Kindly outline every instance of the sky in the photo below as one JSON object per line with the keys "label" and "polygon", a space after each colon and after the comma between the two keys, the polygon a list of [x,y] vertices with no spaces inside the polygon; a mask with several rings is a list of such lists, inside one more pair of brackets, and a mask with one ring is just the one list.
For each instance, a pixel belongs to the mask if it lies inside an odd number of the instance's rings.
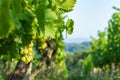
{"label": "sky", "polygon": [[[90,36],[97,37],[97,34],[98,30],[103,31],[104,31],[104,30],[108,25],[108,20],[111,19],[112,14],[117,11],[115,10],[111,7],[115,6],[119,8],[120,8],[120,0],[77,0],[77,2],[74,7],[73,11],[72,11],[66,14],[69,16],[67,17],[73,19],[75,24],[74,27],[74,31],[72,35],[68,35],[67,38],[90,38]],[[65,31],[63,34],[65,38]]]}

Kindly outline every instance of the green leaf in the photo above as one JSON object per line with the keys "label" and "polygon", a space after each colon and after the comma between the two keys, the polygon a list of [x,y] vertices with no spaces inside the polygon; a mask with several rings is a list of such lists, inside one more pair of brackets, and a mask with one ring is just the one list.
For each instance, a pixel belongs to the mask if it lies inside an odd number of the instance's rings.
{"label": "green leaf", "polygon": [[33,39],[33,34],[31,33],[32,34],[29,33],[25,33],[27,34],[23,34],[22,38],[23,44],[23,46],[29,45],[30,43]]}
{"label": "green leaf", "polygon": [[19,19],[22,20],[24,19],[24,9],[22,5],[22,4],[24,0],[12,0],[12,9],[13,15],[14,17]]}
{"label": "green leaf", "polygon": [[[44,35],[48,37],[48,36],[52,36],[53,37],[54,34],[53,34],[52,30],[55,30],[52,28],[51,23],[49,24],[49,22],[53,22],[54,20],[57,20],[58,18],[55,12],[50,9],[45,8],[45,4],[41,4],[36,8],[36,10],[35,10],[36,12],[35,12],[37,16],[37,19],[38,19],[38,24],[39,24],[40,34],[41,36],[44,36]],[[49,31],[51,34],[48,34]],[[46,22],[48,22],[47,24]],[[49,24],[49,25],[48,24]],[[52,32],[52,33],[51,32]]]}
{"label": "green leaf", "polygon": [[14,18],[14,24],[17,30],[19,30],[22,26],[20,21],[16,18]]}
{"label": "green leaf", "polygon": [[57,28],[56,28],[54,23],[52,22],[46,22],[45,25],[45,36],[48,37],[55,38],[55,34],[57,30]]}
{"label": "green leaf", "polygon": [[66,25],[66,29],[68,33],[68,34],[72,34],[73,30],[74,22],[72,19],[68,19]]}
{"label": "green leaf", "polygon": [[34,35],[37,33],[34,33],[34,26],[32,24],[34,21],[35,15],[31,10],[26,8],[25,11],[25,20],[21,21],[23,30],[24,31],[22,35],[22,40],[23,46],[25,46],[29,44],[34,38]]}
{"label": "green leaf", "polygon": [[58,18],[55,12],[50,9],[46,9],[45,12],[45,20],[48,20],[46,21],[51,20],[57,20]]}
{"label": "green leaf", "polygon": [[44,25],[45,19],[44,21],[45,17],[44,10],[45,10],[45,6],[42,4],[38,4],[40,5],[36,8],[35,13],[37,17],[38,23],[39,25],[40,35],[44,35],[45,31]]}
{"label": "green leaf", "polygon": [[11,58],[19,58],[20,55],[19,54],[16,48],[16,43],[14,41],[13,43],[9,43],[11,44],[7,46],[8,51],[7,49],[8,56],[9,54]]}
{"label": "green leaf", "polygon": [[0,7],[2,5],[2,1],[4,0],[0,0]]}
{"label": "green leaf", "polygon": [[11,32],[12,32],[13,28],[14,30],[14,25],[12,19],[12,17],[11,17],[9,8],[10,4],[8,3],[11,3],[7,0],[3,0],[0,6],[0,38],[6,36]]}
{"label": "green leaf", "polygon": [[36,15],[32,12],[33,11],[27,8],[25,10],[25,20],[30,22],[31,25],[32,23],[32,22],[34,19]]}
{"label": "green leaf", "polygon": [[76,2],[76,0],[64,0],[60,6],[62,6],[59,8],[65,12],[68,12],[73,10],[74,5]]}

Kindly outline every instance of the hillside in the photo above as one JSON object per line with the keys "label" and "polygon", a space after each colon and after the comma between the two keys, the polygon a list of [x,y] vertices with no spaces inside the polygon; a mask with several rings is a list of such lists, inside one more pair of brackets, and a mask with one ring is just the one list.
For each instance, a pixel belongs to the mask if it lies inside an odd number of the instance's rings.
{"label": "hillside", "polygon": [[90,41],[85,41],[87,42],[77,43],[65,43],[65,46],[64,51],[66,52],[75,53],[81,51],[82,51],[89,48],[90,46]]}

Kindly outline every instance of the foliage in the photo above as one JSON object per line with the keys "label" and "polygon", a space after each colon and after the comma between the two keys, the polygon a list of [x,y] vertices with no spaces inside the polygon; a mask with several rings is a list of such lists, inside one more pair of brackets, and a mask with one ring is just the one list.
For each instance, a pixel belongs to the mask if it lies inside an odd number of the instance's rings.
{"label": "foliage", "polygon": [[114,13],[111,20],[109,20],[108,33],[108,50],[110,57],[111,61],[109,62],[117,63],[115,64],[119,63],[120,59],[119,60],[120,54],[120,48],[119,50],[120,46],[120,41],[119,43],[120,39],[120,23],[119,25],[120,21],[120,12],[115,12],[117,13]]}
{"label": "foliage", "polygon": [[117,64],[118,62],[119,64],[120,59],[119,61],[119,57],[120,53],[119,55],[120,49],[119,51],[120,46],[119,48],[120,42],[119,43],[120,39],[119,33],[120,35],[120,31],[119,27],[120,28],[119,22],[120,18],[119,20],[120,13],[118,12],[117,12],[113,14],[112,19],[109,20],[108,24],[108,28],[105,28],[107,29],[103,32],[99,32],[98,35],[98,39],[93,38],[91,45],[92,46],[91,49],[91,53],[93,57],[93,62],[96,68],[97,67],[102,67],[107,64],[111,65],[113,63]]}
{"label": "foliage", "polygon": [[[65,58],[67,71],[68,71],[68,76],[67,80],[81,80],[79,79],[84,80],[85,76],[86,78],[85,74],[86,76],[85,70],[87,73],[87,69],[85,68],[89,68],[85,66],[87,66],[87,60],[84,59],[87,59],[88,54],[89,56],[88,50],[83,50],[85,51],[81,51],[73,54],[68,53]],[[89,66],[90,68],[91,63]]]}
{"label": "foliage", "polygon": [[119,47],[120,43],[120,23],[119,25],[120,21],[120,13],[119,9],[114,7],[117,11],[118,9],[118,12],[116,12],[112,15],[112,19],[110,19],[108,23],[108,27],[106,28],[104,32],[98,32],[98,39],[92,38],[91,46],[90,55],[92,55],[92,61],[95,68],[101,68],[97,70],[99,71],[95,71],[97,72],[103,75],[104,75],[104,74],[108,76],[109,77],[104,77],[104,76],[100,79],[104,79],[103,78],[108,80],[110,79],[114,79],[114,78],[119,76],[116,74],[119,74],[119,66],[120,58],[119,60],[120,54],[120,48],[119,50],[120,46]]}
{"label": "foliage", "polygon": [[98,36],[100,38],[96,39],[94,37],[91,43],[91,49],[90,54],[91,52],[93,62],[95,67],[101,67],[106,64],[107,64],[106,61],[106,59],[107,61],[109,57],[108,56],[107,51],[106,53],[107,48],[106,50],[107,45],[107,41],[106,32],[100,32],[99,31]]}
{"label": "foliage", "polygon": [[[16,64],[16,68],[7,77],[10,77],[10,75],[14,75],[15,76],[17,70],[20,71],[20,65],[25,65],[22,67],[26,67],[25,69],[24,72],[17,74],[17,76],[22,75],[23,77],[22,73],[26,73],[27,72],[27,66],[32,62],[34,63],[37,59],[40,64],[45,62],[47,65],[48,67],[48,64],[56,58],[57,60],[56,62],[58,63],[62,61],[64,56],[62,54],[63,44],[62,40],[63,40],[62,32],[66,29],[66,30],[70,35],[73,31],[73,27],[74,23],[72,19],[68,19],[67,23],[64,22],[64,16],[61,15],[72,10],[76,1],[77,0],[8,0],[0,0],[0,56],[1,60],[5,60],[6,63],[9,59],[10,61],[14,60],[19,62]],[[24,69],[24,68],[21,67],[21,69]],[[38,55],[39,57],[36,56]]]}

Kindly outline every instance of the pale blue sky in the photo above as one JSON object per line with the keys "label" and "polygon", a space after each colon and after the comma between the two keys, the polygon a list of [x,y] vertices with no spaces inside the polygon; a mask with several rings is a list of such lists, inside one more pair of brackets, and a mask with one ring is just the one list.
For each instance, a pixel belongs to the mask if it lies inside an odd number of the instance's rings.
{"label": "pale blue sky", "polygon": [[[74,31],[72,35],[68,35],[68,38],[90,38],[88,37],[92,36],[96,37],[97,36],[97,32],[98,30],[103,31],[106,26],[107,28],[108,22],[108,21],[111,17],[114,12],[116,12],[113,8],[112,10],[112,6],[116,6],[116,7],[120,8],[120,0],[77,0],[77,2],[75,6],[73,11],[67,14],[68,16],[68,18],[72,18],[73,19],[75,23],[74,27]],[[65,33],[64,34],[65,36]]]}

